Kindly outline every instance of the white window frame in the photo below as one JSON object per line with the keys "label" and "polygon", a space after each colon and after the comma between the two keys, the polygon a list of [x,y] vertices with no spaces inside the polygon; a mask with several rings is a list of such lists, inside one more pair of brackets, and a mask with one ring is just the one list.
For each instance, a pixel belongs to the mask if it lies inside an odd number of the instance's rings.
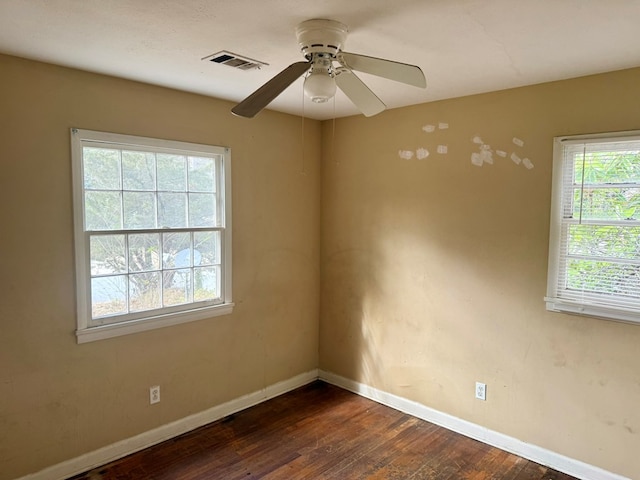
{"label": "white window frame", "polygon": [[[71,128],[71,142],[73,189],[77,314],[77,327],[76,334],[78,343],[84,343],[228,314],[233,311],[232,293],[231,188],[231,153],[228,147],[214,146]],[[221,297],[216,303],[208,302],[204,305],[184,304],[132,316],[122,315],[123,320],[104,324],[92,320],[90,245],[90,234],[85,227],[83,153],[83,146],[97,144],[117,148],[128,147],[157,152],[176,152],[221,158],[218,185],[221,192],[219,197],[223,205],[219,207],[221,222],[219,227],[221,246]],[[138,230],[121,230],[137,234]]]}
{"label": "white window frame", "polygon": [[[563,273],[561,269],[565,258],[569,258],[568,249],[568,231],[563,225],[580,222],[590,223],[581,219],[573,219],[565,199],[567,194],[573,194],[573,179],[568,177],[573,176],[573,166],[568,166],[568,158],[565,154],[566,147],[570,146],[594,144],[617,144],[627,142],[640,142],[640,131],[628,131],[611,133],[555,137],[553,149],[553,174],[549,246],[547,290],[545,300],[547,310],[552,311],[589,316],[609,320],[640,324],[640,299],[621,302],[614,300],[613,296],[604,294],[587,294],[582,298],[573,291],[570,295],[568,289],[563,292]],[[615,221],[591,221],[591,223],[600,225],[607,224],[615,225]],[[629,226],[640,225],[640,221],[630,220]]]}

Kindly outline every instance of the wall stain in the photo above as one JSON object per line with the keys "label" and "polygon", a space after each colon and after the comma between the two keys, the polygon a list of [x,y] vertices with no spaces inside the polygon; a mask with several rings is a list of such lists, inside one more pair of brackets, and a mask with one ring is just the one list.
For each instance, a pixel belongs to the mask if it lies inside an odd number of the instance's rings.
{"label": "wall stain", "polygon": [[566,367],[567,363],[566,356],[562,353],[558,353],[554,355],[554,359],[555,357],[554,366],[561,368]]}
{"label": "wall stain", "polygon": [[631,427],[633,426],[628,425],[627,420],[625,420],[623,426],[625,430],[629,433],[633,435],[638,435],[636,434],[640,433],[638,429],[636,428]]}

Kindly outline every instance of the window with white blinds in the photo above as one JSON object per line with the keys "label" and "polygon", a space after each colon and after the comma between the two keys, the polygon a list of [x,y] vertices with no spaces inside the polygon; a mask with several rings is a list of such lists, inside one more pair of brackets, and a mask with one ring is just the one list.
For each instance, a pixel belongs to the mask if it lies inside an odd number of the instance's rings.
{"label": "window with white blinds", "polygon": [[84,342],[231,313],[231,251],[230,152],[229,148],[74,129],[71,135],[74,190],[76,270],[78,313],[77,341]]}
{"label": "window with white blinds", "polygon": [[561,137],[555,139],[548,284],[546,301],[548,310],[574,313],[630,322],[640,323],[640,131],[608,135]]}

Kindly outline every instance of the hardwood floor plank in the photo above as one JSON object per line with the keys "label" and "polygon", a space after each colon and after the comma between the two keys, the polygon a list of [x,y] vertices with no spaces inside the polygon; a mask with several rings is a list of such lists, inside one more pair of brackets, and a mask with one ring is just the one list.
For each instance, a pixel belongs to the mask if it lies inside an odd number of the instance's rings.
{"label": "hardwood floor plank", "polygon": [[417,471],[424,462],[424,458],[432,447],[440,442],[445,434],[444,430],[432,424],[419,421],[411,435],[406,438],[407,442],[399,442],[394,445],[385,444],[384,448],[388,451],[398,450],[404,453],[401,455],[393,455],[389,457],[386,463],[378,468],[375,472],[371,472],[367,478],[376,479],[393,479],[406,478],[406,472]]}
{"label": "hardwood floor plank", "polygon": [[[395,429],[384,434],[378,434],[380,439],[377,446],[373,445],[365,451],[361,451],[361,455],[335,472],[330,478],[375,478],[376,474],[386,466],[391,467],[393,459],[397,457],[397,451],[407,452],[411,450],[411,446],[421,439],[425,433],[417,425],[421,422],[417,419],[408,419]],[[397,468],[390,468],[388,473],[397,471]],[[389,476],[385,477],[377,477],[380,478],[395,478]]]}
{"label": "hardwood floor plank", "polygon": [[70,480],[303,480],[321,479],[332,480],[366,479],[389,480],[577,480],[547,468],[322,382],[315,382],[304,387],[99,468],[74,477]]}

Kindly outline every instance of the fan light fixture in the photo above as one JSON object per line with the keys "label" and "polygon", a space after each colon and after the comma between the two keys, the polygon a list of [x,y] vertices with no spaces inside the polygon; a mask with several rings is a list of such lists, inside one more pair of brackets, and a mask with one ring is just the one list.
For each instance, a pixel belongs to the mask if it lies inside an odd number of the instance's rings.
{"label": "fan light fixture", "polygon": [[315,103],[324,103],[335,96],[337,87],[333,71],[331,55],[323,52],[316,52],[308,54],[312,65],[309,73],[304,80],[303,90],[306,96],[310,98]]}
{"label": "fan light fixture", "polygon": [[331,99],[336,93],[336,83],[333,76],[328,74],[324,71],[312,71],[305,79],[303,87],[305,95],[311,99],[315,103],[324,103]]}

